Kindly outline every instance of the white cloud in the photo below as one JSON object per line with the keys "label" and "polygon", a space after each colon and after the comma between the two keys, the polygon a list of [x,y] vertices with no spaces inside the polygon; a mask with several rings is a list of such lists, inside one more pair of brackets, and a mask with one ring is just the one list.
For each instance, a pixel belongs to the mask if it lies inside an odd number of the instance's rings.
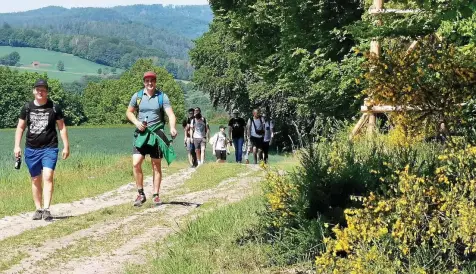
{"label": "white cloud", "polygon": [[52,5],[57,6],[62,6],[67,8],[76,7],[110,7],[123,5],[146,4],[153,4],[176,5],[207,5],[209,0],[103,0],[99,1],[95,0],[44,0],[40,1],[36,0],[24,0],[22,1],[1,1],[5,3],[0,4],[0,13],[15,12],[36,9]]}

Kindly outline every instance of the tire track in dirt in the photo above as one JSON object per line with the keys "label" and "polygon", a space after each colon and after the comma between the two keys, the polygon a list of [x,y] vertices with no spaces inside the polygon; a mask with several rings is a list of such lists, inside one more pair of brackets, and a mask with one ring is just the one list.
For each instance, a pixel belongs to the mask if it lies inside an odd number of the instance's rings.
{"label": "tire track in dirt", "polygon": [[[23,272],[32,273],[114,273],[122,272],[126,263],[137,263],[145,258],[143,246],[163,239],[167,236],[180,230],[179,224],[191,215],[196,207],[184,206],[175,206],[171,204],[166,204],[156,208],[148,208],[124,219],[111,221],[78,231],[66,236],[56,239],[50,240],[43,245],[26,251],[30,255],[14,267],[9,269],[6,273],[19,273]],[[184,194],[170,198],[178,203],[201,204],[214,199],[222,199],[221,205],[239,201],[249,195],[255,182],[261,181],[262,177],[247,177],[255,172],[248,172],[223,181],[215,188]],[[121,227],[124,231],[138,229],[144,232],[119,245],[113,250],[100,255],[90,257],[76,258],[47,267],[42,262],[48,258],[55,258],[55,253],[71,246],[84,238],[100,240]],[[139,228],[137,224],[147,223],[147,218],[151,218],[151,213],[156,213],[161,211],[160,221],[168,224],[152,224],[148,227]],[[174,177],[178,180],[182,178],[181,184],[192,172],[188,171]],[[174,187],[170,184],[177,181],[170,177],[168,190],[175,189],[179,184]],[[98,197],[118,197],[114,195],[109,192]],[[130,201],[130,192],[125,192],[128,196]],[[108,206],[104,203],[100,209]],[[255,171],[256,167],[249,167]]]}
{"label": "tire track in dirt", "polygon": [[[130,183],[117,189],[92,198],[87,198],[77,201],[71,203],[55,204],[51,207],[51,212],[54,217],[58,219],[72,217],[88,213],[109,207],[128,203],[132,204],[136,189],[135,183]],[[6,238],[18,235],[26,231],[51,224],[53,222],[39,221],[31,221],[34,211],[13,216],[8,216],[0,219],[0,241]],[[186,179],[190,178],[197,169],[189,168],[168,176],[163,179],[161,187],[161,191],[171,191],[181,186]],[[144,188],[146,193],[152,193],[152,177],[147,177],[144,181]]]}

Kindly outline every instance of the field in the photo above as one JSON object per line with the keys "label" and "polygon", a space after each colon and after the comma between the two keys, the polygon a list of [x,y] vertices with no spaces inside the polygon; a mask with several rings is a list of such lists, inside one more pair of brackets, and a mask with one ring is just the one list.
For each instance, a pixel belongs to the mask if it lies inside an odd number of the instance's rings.
{"label": "field", "polygon": [[[4,46],[0,46],[0,57],[9,54],[14,51],[17,51],[20,55],[21,59],[20,60],[21,66],[16,69],[39,72],[46,72],[49,77],[57,79],[63,82],[71,82],[79,79],[85,75],[98,75],[97,72],[100,67],[103,71],[107,67],[75,56],[74,55],[35,48],[27,48]],[[59,60],[64,61],[65,71],[61,72],[57,70],[56,66]],[[33,62],[39,62],[39,66],[35,67],[31,66]],[[117,69],[117,72],[119,73],[123,70]]]}
{"label": "field", "polygon": [[[90,197],[121,186],[133,180],[130,158],[133,127],[106,128],[92,127],[70,127],[69,131],[71,155],[68,160],[58,162],[55,188],[54,203],[71,201],[86,197]],[[34,209],[31,194],[28,171],[24,163],[19,171],[13,169],[14,162],[13,153],[14,133],[13,129],[0,130],[0,217],[27,211]],[[186,160],[187,155],[183,142],[183,131],[179,129],[179,135],[176,140],[174,146],[177,156],[177,161],[171,165],[170,170],[187,167]],[[282,156],[272,156],[270,162],[275,163],[284,159]],[[207,162],[214,161],[214,157],[207,148]],[[150,163],[146,164],[145,172],[150,174]],[[212,125],[212,132],[216,132],[219,128]],[[227,158],[230,163],[234,160],[232,155]]]}

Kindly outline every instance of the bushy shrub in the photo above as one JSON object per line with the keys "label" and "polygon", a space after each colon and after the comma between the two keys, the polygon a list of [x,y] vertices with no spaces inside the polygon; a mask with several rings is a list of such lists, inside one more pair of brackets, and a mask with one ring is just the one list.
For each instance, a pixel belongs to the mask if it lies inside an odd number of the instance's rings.
{"label": "bushy shrub", "polygon": [[460,148],[449,148],[439,156],[436,169],[430,173],[423,173],[413,166],[407,165],[403,169],[395,168],[394,174],[388,174],[383,179],[390,187],[384,194],[371,193],[362,199],[362,208],[346,209],[345,214],[347,227],[343,228],[336,226],[332,229],[336,238],[325,238],[327,251],[316,259],[317,273],[423,273],[471,271],[475,267],[470,263],[476,254],[476,206],[476,147],[468,145]]}
{"label": "bushy shrub", "polygon": [[[430,174],[435,171],[438,152],[442,149],[440,145],[431,143],[425,144],[420,143],[403,146],[400,142],[395,142],[394,135],[383,136],[379,135],[372,139],[363,138],[354,142],[348,142],[346,131],[333,141],[323,141],[309,148],[300,155],[301,166],[289,174],[268,170],[264,189],[267,202],[266,212],[261,217],[266,230],[268,240],[277,247],[275,256],[283,256],[281,262],[290,263],[305,260],[312,254],[316,255],[323,250],[322,245],[325,236],[329,235],[330,230],[324,227],[323,223],[346,225],[343,211],[347,208],[360,206],[355,197],[362,197],[374,193],[384,196],[391,190],[387,181],[391,178],[395,169],[402,169],[409,163],[422,174]],[[300,232],[303,235],[315,235],[314,239],[295,241]]]}

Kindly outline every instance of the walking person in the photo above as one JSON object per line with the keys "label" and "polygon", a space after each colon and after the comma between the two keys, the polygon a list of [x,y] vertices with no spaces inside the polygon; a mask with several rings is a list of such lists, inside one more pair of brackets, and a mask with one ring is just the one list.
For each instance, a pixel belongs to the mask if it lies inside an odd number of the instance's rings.
{"label": "walking person", "polygon": [[190,135],[192,136],[198,161],[198,165],[202,165],[204,163],[205,159],[207,136],[209,137],[209,131],[207,128],[206,120],[201,114],[200,112],[195,111],[195,117],[191,122],[190,131]]}
{"label": "walking person", "polygon": [[231,142],[228,138],[225,132],[225,125],[224,127],[223,125],[219,127],[219,132],[216,133],[211,139],[213,154],[215,155],[217,159],[217,163],[225,163],[227,157],[230,153],[230,147],[229,145]]}
{"label": "walking person", "polygon": [[274,138],[274,124],[272,120],[265,114],[263,114],[262,117],[264,119],[264,123],[265,131],[263,141],[263,159],[266,165],[267,163],[268,165],[269,148],[273,138]]}
{"label": "walking person", "polygon": [[188,117],[184,119],[183,123],[182,124],[184,131],[184,144],[187,150],[189,163],[191,167],[195,167],[198,165],[197,156],[195,150],[195,148],[192,137],[190,134],[190,124],[194,117],[194,110],[195,109],[191,108],[188,111]]}
{"label": "walking person", "polygon": [[15,134],[14,154],[17,159],[22,158],[20,144],[24,132],[27,127],[25,151],[25,162],[28,168],[31,178],[33,199],[35,204],[36,210],[33,216],[33,220],[39,220],[43,219],[48,221],[53,219],[50,209],[54,188],[54,174],[59,152],[56,127],[58,128],[63,144],[62,159],[67,159],[70,153],[68,136],[63,113],[60,107],[54,104],[48,97],[49,88],[46,80],[40,79],[35,82],[33,89],[34,100],[25,104],[21,110]]}
{"label": "walking person", "polygon": [[[142,164],[146,155],[150,155],[153,173],[153,193],[152,200],[155,205],[160,205],[161,201],[159,195],[160,187],[162,180],[162,157],[170,164],[176,157],[170,142],[163,131],[165,126],[165,114],[168,116],[170,125],[170,133],[173,139],[177,136],[176,123],[176,118],[169,99],[167,95],[158,89],[156,81],[157,77],[154,72],[150,71],[143,74],[143,80],[144,88],[133,95],[126,112],[126,116],[136,127],[132,152],[133,154],[133,172],[138,192],[138,196],[134,202],[134,206],[140,206],[146,202],[146,196],[144,192]],[[138,116],[134,115],[137,110]]]}
{"label": "walking person", "polygon": [[254,164],[258,164],[258,159],[262,161],[262,154],[265,129],[264,128],[264,121],[259,112],[259,110],[255,109],[252,111],[253,117],[248,120],[247,127],[248,137],[250,141],[254,158]]}
{"label": "walking person", "polygon": [[233,118],[229,120],[228,127],[229,125],[229,135],[233,142],[233,146],[235,147],[235,160],[237,163],[241,163],[243,159],[242,160],[243,154],[243,145],[245,140],[246,128],[246,123],[244,119],[240,117],[239,116],[239,111],[234,109],[233,114]]}

